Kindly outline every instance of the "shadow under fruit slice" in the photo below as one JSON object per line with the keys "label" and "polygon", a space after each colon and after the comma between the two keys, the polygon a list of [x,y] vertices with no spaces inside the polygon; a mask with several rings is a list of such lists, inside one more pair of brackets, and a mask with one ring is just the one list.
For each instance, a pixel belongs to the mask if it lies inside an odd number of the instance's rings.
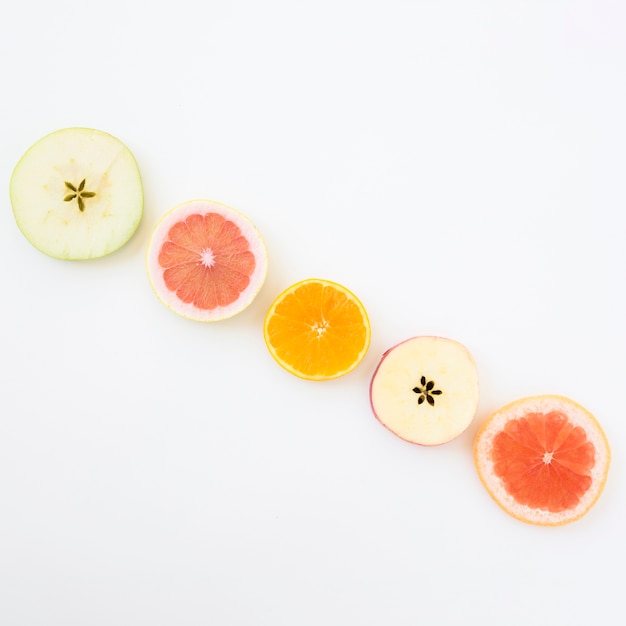
{"label": "shadow under fruit slice", "polygon": [[264,326],[264,337],[268,350],[277,363],[289,372],[303,379],[320,381],[337,378],[354,370],[364,357],[369,347],[371,333],[369,321],[365,308],[354,294],[341,285],[327,280],[317,279],[307,279],[290,286],[276,298],[266,314]]}
{"label": "shadow under fruit slice", "polygon": [[231,317],[246,308],[256,296],[264,282],[267,271],[267,256],[264,244],[257,230],[247,218],[233,208],[209,200],[196,200],[179,205],[167,213],[156,226],[147,250],[147,271],[152,286],[159,299],[169,308],[182,316],[198,321],[215,321]]}
{"label": "shadow under fruit slice", "polygon": [[68,260],[92,259],[110,254],[124,245],[134,234],[141,220],[143,209],[143,188],[137,163],[129,149],[116,138],[99,130],[84,128],[69,128],[56,131],[44,137],[28,149],[14,169],[10,183],[10,197],[17,225],[32,245],[51,257]]}
{"label": "shadow under fruit slice", "polygon": [[604,487],[610,463],[610,449],[605,435],[595,417],[584,408],[568,398],[557,396],[538,396],[519,400],[502,408],[487,419],[477,434],[474,446],[474,460],[480,479],[496,503],[509,514],[522,521],[540,525],[561,525],[579,519],[594,505]]}
{"label": "shadow under fruit slice", "polygon": [[470,354],[463,345],[453,340],[441,337],[422,336],[408,339],[385,352],[372,378],[370,386],[370,399],[373,412],[379,421],[392,432],[404,440],[421,445],[438,445],[450,441],[467,429],[475,414],[479,399],[478,375],[475,364]]}

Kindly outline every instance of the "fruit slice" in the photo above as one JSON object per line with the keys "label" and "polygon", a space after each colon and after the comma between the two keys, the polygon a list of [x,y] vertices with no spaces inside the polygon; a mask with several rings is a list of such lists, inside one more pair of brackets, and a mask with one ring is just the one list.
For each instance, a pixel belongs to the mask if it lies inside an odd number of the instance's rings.
{"label": "fruit slice", "polygon": [[247,218],[233,208],[209,200],[196,200],[181,204],[166,213],[154,230],[147,252],[147,268],[150,281],[157,296],[169,308],[182,316],[199,321],[215,321],[231,317],[245,309],[254,299],[262,286],[267,272],[267,256],[264,244],[257,230]]}
{"label": "fruit slice", "polygon": [[364,307],[354,294],[344,287],[331,281],[318,279],[307,279],[292,285],[278,296],[267,312],[264,325],[264,337],[270,354],[284,369],[301,378],[320,381],[337,378],[354,370],[364,357],[369,346],[371,334],[369,320]]}
{"label": "fruit slice", "polygon": [[370,400],[374,414],[383,425],[404,440],[421,445],[437,445],[447,442],[461,434],[470,424],[475,414],[479,398],[478,376],[475,364],[467,349],[459,343],[447,338],[423,336],[408,339],[385,352],[372,378],[370,386]]}
{"label": "fruit slice", "polygon": [[568,398],[557,396],[537,396],[523,399],[508,405],[493,414],[482,426],[476,436],[474,447],[474,460],[480,479],[497,504],[511,515],[525,522],[541,525],[561,525],[578,519],[588,511],[597,500],[605,484],[610,462],[610,451],[606,437],[594,416],[585,409]]}
{"label": "fruit slice", "polygon": [[67,260],[90,259],[108,255],[123,246],[134,234],[141,220],[143,209],[143,189],[140,175],[135,159],[127,147],[114,137],[102,131],[84,128],[67,128],[49,134],[29,148],[15,167],[10,183],[10,196],[17,225],[31,244],[49,256]]}

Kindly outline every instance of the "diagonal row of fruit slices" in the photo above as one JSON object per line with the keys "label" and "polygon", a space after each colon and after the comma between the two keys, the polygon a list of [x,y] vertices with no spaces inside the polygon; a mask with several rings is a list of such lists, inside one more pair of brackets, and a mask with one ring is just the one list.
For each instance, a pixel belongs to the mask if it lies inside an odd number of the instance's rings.
{"label": "diagonal row of fruit slices", "polygon": [[[42,252],[57,259],[84,260],[105,256],[126,245],[137,229],[143,213],[143,188],[138,166],[130,150],[111,134],[90,128],[68,128],[49,134],[27,150],[15,168],[9,186],[16,223],[27,239]],[[593,415],[573,401],[558,395],[522,399],[497,411],[483,423],[474,441],[474,460],[478,476],[491,496],[507,513],[525,522],[543,525],[559,525],[579,519],[595,504],[606,482],[611,454],[604,432]],[[267,274],[267,252],[258,231],[243,214],[222,204],[206,200],[196,200],[176,206],[161,219],[154,230],[147,252],[147,270],[151,285],[161,302],[178,314],[197,321],[214,321],[229,318],[244,310],[257,296]],[[428,446],[444,444],[466,431],[475,416],[479,401],[478,373],[472,356],[461,343],[442,337],[413,337],[385,351],[370,381],[370,400],[373,413],[383,426],[405,441]],[[306,279],[284,290],[271,305],[265,317],[264,336],[270,355],[289,373],[308,380],[329,380],[352,372],[363,360],[370,344],[371,330],[365,307],[349,289],[328,280]]]}

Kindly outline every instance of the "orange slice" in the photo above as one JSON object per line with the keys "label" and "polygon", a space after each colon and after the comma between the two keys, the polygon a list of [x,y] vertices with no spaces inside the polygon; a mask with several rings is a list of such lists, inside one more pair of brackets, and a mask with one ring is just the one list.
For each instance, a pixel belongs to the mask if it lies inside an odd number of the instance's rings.
{"label": "orange slice", "polygon": [[541,525],[561,525],[579,519],[594,505],[603,490],[610,463],[610,451],[607,439],[599,423],[591,413],[570,399],[559,396],[538,396],[519,400],[500,409],[483,424],[476,436],[474,447],[474,460],[480,479],[496,503],[508,513],[521,521]]}
{"label": "orange slice", "polygon": [[310,380],[325,380],[337,378],[350,372],[363,360],[369,346],[371,331],[368,317],[364,307],[354,294],[344,287],[331,281],[316,279],[307,279],[293,285],[279,295],[268,310],[264,325],[264,337],[270,354],[286,370],[299,377]]}

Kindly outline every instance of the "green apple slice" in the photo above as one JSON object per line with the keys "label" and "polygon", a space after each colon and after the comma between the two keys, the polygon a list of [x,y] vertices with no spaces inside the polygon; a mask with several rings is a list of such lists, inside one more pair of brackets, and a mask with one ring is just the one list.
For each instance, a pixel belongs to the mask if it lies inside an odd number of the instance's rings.
{"label": "green apple slice", "polygon": [[411,338],[393,347],[384,354],[371,380],[370,391],[371,406],[376,417],[384,426],[404,440],[421,445],[438,445],[454,439],[468,427],[474,416],[479,402],[479,391],[477,369],[469,351],[461,344],[448,338],[423,336]]}
{"label": "green apple slice", "polygon": [[67,128],[49,134],[29,148],[15,167],[10,183],[10,196],[14,214],[18,227],[33,246],[51,257],[68,260],[91,259],[108,255],[121,247],[132,237],[139,225],[143,211],[143,190],[140,173],[134,157],[128,148],[116,138],[102,131],[85,128]]}

